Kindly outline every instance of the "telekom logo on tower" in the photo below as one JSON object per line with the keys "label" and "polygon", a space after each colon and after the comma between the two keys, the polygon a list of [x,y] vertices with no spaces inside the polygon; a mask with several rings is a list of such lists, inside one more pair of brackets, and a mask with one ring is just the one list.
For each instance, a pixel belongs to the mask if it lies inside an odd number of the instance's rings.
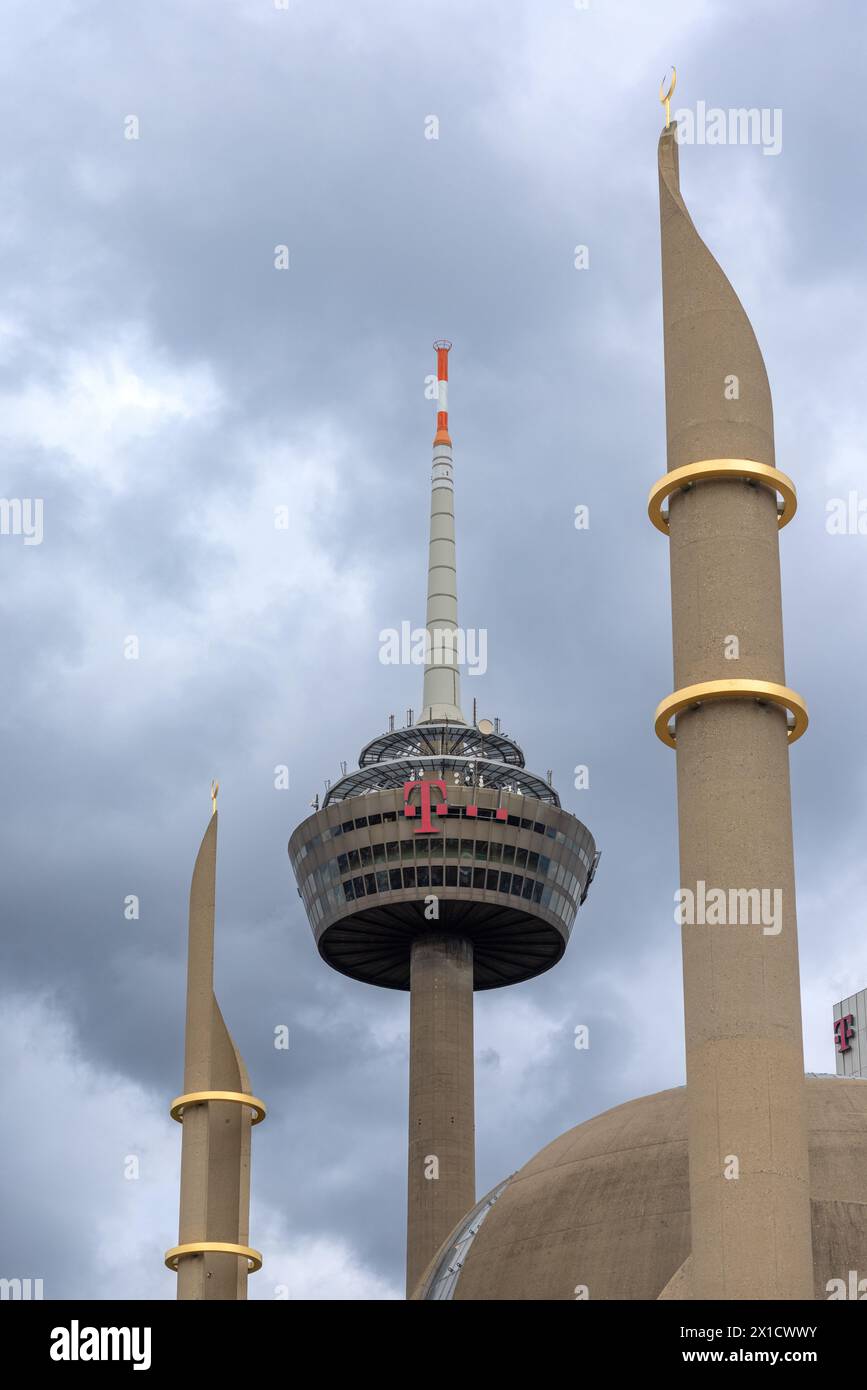
{"label": "telekom logo on tower", "polygon": [[840,1053],[844,1053],[851,1050],[851,1040],[855,1036],[854,1017],[851,1013],[834,1022],[835,1043]]}
{"label": "telekom logo on tower", "polygon": [[[432,810],[437,816],[448,816],[447,790],[445,782],[439,779],[433,780],[410,781],[403,783],[404,811],[406,818],[415,818],[419,809],[421,813],[421,823],[415,827],[414,833],[432,833],[436,828],[431,819]],[[505,822],[508,814],[506,808],[496,808],[494,819]],[[478,805],[469,805],[465,808],[467,816],[478,816]],[[441,792],[442,800],[433,805],[432,800],[432,793],[435,788]],[[420,806],[411,803],[410,798],[416,788],[420,795]]]}

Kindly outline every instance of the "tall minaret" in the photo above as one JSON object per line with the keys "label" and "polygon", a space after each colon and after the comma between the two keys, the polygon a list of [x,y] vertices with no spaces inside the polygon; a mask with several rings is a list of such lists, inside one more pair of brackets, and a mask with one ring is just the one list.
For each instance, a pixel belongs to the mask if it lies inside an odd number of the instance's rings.
{"label": "tall minaret", "polygon": [[590,831],[561,807],[556,789],[526,768],[522,749],[490,720],[468,725],[460,708],[458,661],[453,462],[447,410],[448,342],[438,341],[437,352],[438,408],[433,460],[423,709],[418,721],[376,736],[361,752],[359,766],[328,787],[323,805],[296,828],[288,844],[291,862],[320,954],[330,965],[357,980],[410,992],[409,1124],[407,1180],[407,1293],[413,1294],[438,1250],[475,1204],[473,990],[497,988],[534,977],[560,960],[599,858]]}
{"label": "tall minaret", "polygon": [[212,789],[212,814],[196,859],[190,893],[184,1084],[184,1094],[173,1101],[170,1114],[183,1125],[179,1230],[179,1244],[166,1254],[165,1263],[178,1274],[177,1297],[183,1300],[246,1300],[248,1274],[262,1267],[261,1254],[249,1246],[250,1129],[265,1117],[265,1106],[250,1093],[247,1070],[222,1017],[213,989],[216,857],[218,820],[215,783]]}
{"label": "tall minaret", "polygon": [[668,472],[651,490],[649,509],[654,524],[670,538],[675,691],[657,709],[656,733],[676,750],[679,824],[686,1049],[692,1250],[687,1286],[693,1299],[808,1299],[813,1297],[809,1183],[788,750],[807,725],[805,705],[785,684],[778,533],[796,509],[794,487],[775,466],[771,395],[764,364],[752,327],[727,278],[699,237],[680,192],[676,126],[669,124],[660,137],[659,154]]}
{"label": "tall minaret", "polygon": [[[460,688],[456,646],[452,635],[457,633],[457,592],[452,443],[448,425],[448,354],[452,345],[447,340],[438,340],[434,345],[437,355],[437,379],[438,401],[437,427],[433,444],[429,560],[426,622],[429,650],[424,676],[423,703],[420,724],[445,720],[465,724],[460,707]],[[434,660],[438,653],[442,659]]]}

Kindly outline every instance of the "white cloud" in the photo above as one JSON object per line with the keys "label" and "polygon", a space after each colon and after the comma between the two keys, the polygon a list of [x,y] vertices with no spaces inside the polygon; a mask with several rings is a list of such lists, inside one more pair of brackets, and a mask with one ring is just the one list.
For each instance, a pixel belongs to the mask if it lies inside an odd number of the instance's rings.
{"label": "white cloud", "polygon": [[142,329],[132,327],[119,331],[112,342],[70,350],[55,370],[43,359],[43,373],[37,380],[35,368],[23,386],[0,395],[0,412],[9,444],[36,445],[52,454],[59,453],[86,481],[98,483],[116,494],[125,490],[133,480],[131,446],[165,433],[164,449],[170,450],[173,429],[212,418],[222,409],[223,399],[210,367],[204,364],[180,364],[155,349]]}

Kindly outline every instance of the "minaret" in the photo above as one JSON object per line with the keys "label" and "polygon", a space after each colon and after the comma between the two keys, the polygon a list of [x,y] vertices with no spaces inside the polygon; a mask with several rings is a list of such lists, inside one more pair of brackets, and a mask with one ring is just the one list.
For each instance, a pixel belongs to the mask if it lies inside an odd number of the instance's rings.
{"label": "minaret", "polygon": [[654,524],[669,537],[674,655],[674,691],[656,710],[656,732],[676,753],[679,822],[692,1248],[687,1286],[692,1299],[808,1299],[813,1297],[809,1183],[788,751],[807,725],[805,704],[785,683],[778,534],[796,510],[792,482],[776,468],[770,388],[757,340],[739,299],[693,225],[680,191],[676,126],[668,124],[660,137],[659,156],[668,472],[651,490],[649,512]]}
{"label": "minaret", "polygon": [[377,736],[361,752],[358,768],[328,788],[322,807],[298,826],[290,838],[289,856],[320,954],[331,966],[359,981],[410,991],[410,1045],[407,1235],[407,1291],[411,1295],[433,1256],[475,1203],[474,1139],[473,992],[531,979],[560,960],[599,859],[590,831],[562,807],[550,782],[526,770],[522,749],[490,721],[468,725],[460,707],[452,445],[447,421],[448,342],[438,341],[438,423],[434,438],[423,707],[419,721]]}
{"label": "minaret", "polygon": [[216,858],[218,821],[215,783],[212,788],[212,814],[196,859],[190,893],[184,1084],[184,1094],[173,1101],[170,1114],[183,1125],[179,1230],[179,1244],[166,1254],[165,1263],[178,1274],[178,1300],[246,1300],[248,1274],[261,1268],[262,1256],[249,1246],[250,1127],[265,1118],[265,1106],[251,1094],[246,1067],[225,1024],[213,990]]}

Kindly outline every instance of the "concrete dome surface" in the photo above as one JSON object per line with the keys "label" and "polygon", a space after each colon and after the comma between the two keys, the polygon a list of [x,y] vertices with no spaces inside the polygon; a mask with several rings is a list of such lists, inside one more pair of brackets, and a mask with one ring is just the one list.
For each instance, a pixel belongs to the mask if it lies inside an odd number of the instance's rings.
{"label": "concrete dome surface", "polygon": [[[680,1087],[630,1101],[574,1127],[548,1145],[474,1210],[474,1221],[461,1223],[432,1261],[414,1296],[421,1299],[502,1300],[574,1300],[581,1285],[591,1300],[688,1297],[690,1236],[687,1146],[686,1088]],[[807,1076],[815,1298],[827,1299],[829,1279],[848,1279],[851,1270],[867,1278],[867,1081]]]}

